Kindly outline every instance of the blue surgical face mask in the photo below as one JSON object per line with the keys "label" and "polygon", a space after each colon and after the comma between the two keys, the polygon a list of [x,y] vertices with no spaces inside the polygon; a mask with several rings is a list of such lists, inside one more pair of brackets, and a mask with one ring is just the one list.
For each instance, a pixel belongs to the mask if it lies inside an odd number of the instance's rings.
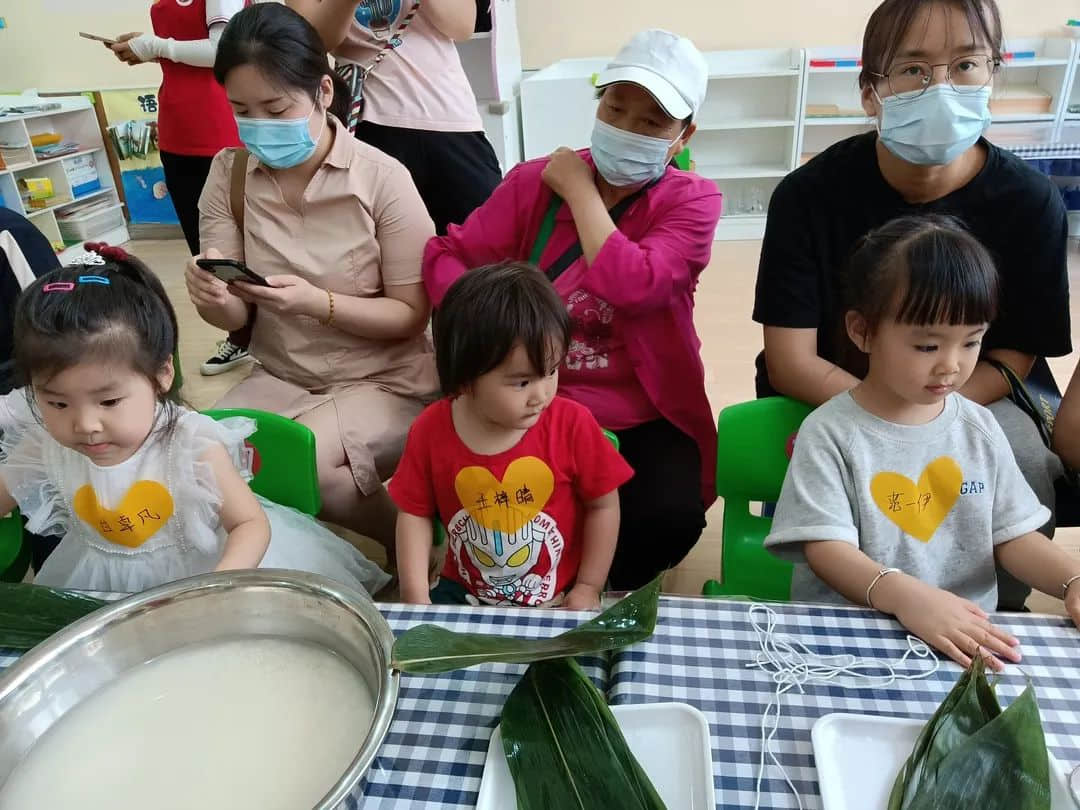
{"label": "blue surgical face mask", "polygon": [[990,86],[968,93],[960,93],[947,82],[930,86],[919,96],[914,98],[888,97],[879,100],[881,108],[879,132],[882,143],[892,152],[905,161],[919,165],[943,165],[951,162],[976,143],[992,122],[989,108]]}
{"label": "blue surgical face mask", "polygon": [[590,151],[597,170],[610,185],[617,187],[641,185],[660,177],[666,169],[670,147],[682,137],[682,133],[672,141],[633,133],[610,125],[596,118],[592,135]]}
{"label": "blue surgical face mask", "polygon": [[317,95],[312,111],[308,116],[294,119],[260,119],[236,116],[239,137],[247,148],[261,163],[276,169],[284,169],[294,167],[306,161],[314,154],[322,129],[318,137],[312,138],[309,125],[310,118],[319,108]]}

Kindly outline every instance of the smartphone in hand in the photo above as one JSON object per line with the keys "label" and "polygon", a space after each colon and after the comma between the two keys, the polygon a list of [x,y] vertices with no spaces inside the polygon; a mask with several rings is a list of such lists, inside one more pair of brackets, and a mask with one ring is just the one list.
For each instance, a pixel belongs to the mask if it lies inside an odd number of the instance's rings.
{"label": "smartphone in hand", "polygon": [[219,259],[201,258],[196,260],[196,265],[202,269],[212,274],[218,279],[227,283],[233,283],[239,281],[266,287],[270,286],[264,278],[250,270],[240,261],[229,259]]}
{"label": "smartphone in hand", "polygon": [[86,39],[105,43],[107,45],[112,46],[116,41],[115,39],[85,32],[79,32],[79,36]]}

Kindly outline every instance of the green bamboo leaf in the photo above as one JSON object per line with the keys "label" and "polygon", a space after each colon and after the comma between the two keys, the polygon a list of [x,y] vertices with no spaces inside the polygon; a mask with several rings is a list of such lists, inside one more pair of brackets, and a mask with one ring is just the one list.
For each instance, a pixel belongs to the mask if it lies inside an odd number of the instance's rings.
{"label": "green bamboo leaf", "polygon": [[611,810],[665,810],[663,802],[629,748],[603,696],[572,658],[532,663],[507,700],[500,717],[504,751],[514,782],[518,810]]}
{"label": "green bamboo leaf", "polygon": [[982,658],[976,658],[921,732],[912,753],[895,781],[888,805],[889,810],[954,810],[958,807],[977,807],[981,810],[1049,810],[1049,767],[1044,738],[1034,694],[1029,688],[1003,712],[987,679]]}
{"label": "green bamboo leaf", "polygon": [[397,638],[393,647],[391,666],[403,672],[433,674],[464,668],[488,662],[523,663],[572,656],[593,654],[624,647],[652,636],[656,623],[661,577],[656,577],[652,582],[629,595],[585,624],[554,637],[542,639],[524,639],[483,634],[453,632],[435,625],[425,624],[410,629]]}
{"label": "green bamboo leaf", "polygon": [[911,805],[911,810],[954,810],[961,807],[970,807],[982,810],[1050,810],[1051,804],[1048,755],[1034,693],[1030,685],[1008,708],[948,754],[941,762],[933,790],[921,793]]}
{"label": "green bamboo leaf", "polygon": [[985,676],[985,665],[981,657],[976,657],[920,733],[912,753],[902,768],[890,796],[888,810],[906,810],[917,795],[933,789],[941,761],[956,747],[1001,713],[1001,709]]}
{"label": "green bamboo leaf", "polygon": [[75,592],[58,590],[36,585],[20,583],[0,583],[0,648],[19,650],[28,650],[70,624],[105,605],[105,601]]}

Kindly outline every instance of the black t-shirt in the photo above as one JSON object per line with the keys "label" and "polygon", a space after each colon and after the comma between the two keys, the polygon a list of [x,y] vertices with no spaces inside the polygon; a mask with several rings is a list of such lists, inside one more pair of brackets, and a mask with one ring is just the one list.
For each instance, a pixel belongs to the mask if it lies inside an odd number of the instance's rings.
{"label": "black t-shirt", "polygon": [[[909,204],[884,180],[878,165],[874,131],[841,141],[784,178],[771,198],[756,287],[753,319],[766,326],[818,329],[818,355],[842,366],[848,340],[843,332],[838,278],[858,238],[897,216],[932,213],[956,216],[988,248],[996,262],[1001,281],[1000,312],[984,339],[984,349],[1006,348],[1038,356],[1064,356],[1071,351],[1066,251],[1068,227],[1062,196],[1049,179],[1012,154],[982,140],[989,153],[983,169],[967,185],[938,200],[923,204]],[[757,361],[758,396],[773,395],[762,354]]]}

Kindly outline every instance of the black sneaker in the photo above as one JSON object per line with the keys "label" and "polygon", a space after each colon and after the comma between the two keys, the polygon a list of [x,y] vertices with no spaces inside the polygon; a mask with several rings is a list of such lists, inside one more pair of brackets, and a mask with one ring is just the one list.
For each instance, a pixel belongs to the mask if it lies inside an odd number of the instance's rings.
{"label": "black sneaker", "polygon": [[201,375],[211,376],[223,373],[250,359],[247,348],[234,345],[229,339],[222,341],[216,354],[209,358],[200,368]]}

